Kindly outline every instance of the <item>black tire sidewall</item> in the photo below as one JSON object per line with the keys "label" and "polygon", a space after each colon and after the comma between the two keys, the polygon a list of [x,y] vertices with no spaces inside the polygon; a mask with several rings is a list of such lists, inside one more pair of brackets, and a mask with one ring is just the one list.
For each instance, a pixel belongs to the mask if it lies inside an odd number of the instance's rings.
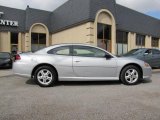
{"label": "black tire sidewall", "polygon": [[[130,66],[126,66],[122,71],[120,76],[120,80],[121,80],[123,84],[128,85],[137,85],[139,82],[141,77],[141,73],[138,67],[137,67],[133,65],[128,65]],[[125,74],[127,70],[129,70],[130,69],[135,69],[138,73],[138,80],[137,81],[133,83],[129,83],[125,78]]]}
{"label": "black tire sidewall", "polygon": [[[55,84],[57,80],[57,75],[55,71],[52,67],[48,66],[42,66],[38,68],[35,72],[34,77],[35,81],[39,86],[44,87],[53,87]],[[46,85],[40,83],[37,78],[37,75],[40,70],[43,70],[41,69],[45,69],[50,71],[51,72],[53,77],[52,78],[52,82],[51,80],[50,84]]]}

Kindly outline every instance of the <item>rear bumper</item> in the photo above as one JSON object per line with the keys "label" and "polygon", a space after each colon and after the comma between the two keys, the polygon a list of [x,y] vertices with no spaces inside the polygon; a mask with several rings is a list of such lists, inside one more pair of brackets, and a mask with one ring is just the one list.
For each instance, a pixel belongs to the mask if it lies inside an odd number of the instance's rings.
{"label": "rear bumper", "polygon": [[143,70],[143,79],[150,79],[152,75],[152,69],[149,67],[145,68]]}
{"label": "rear bumper", "polygon": [[14,62],[13,65],[13,70],[14,74],[25,77],[31,77],[31,70],[32,72],[31,66],[25,63],[21,62]]}

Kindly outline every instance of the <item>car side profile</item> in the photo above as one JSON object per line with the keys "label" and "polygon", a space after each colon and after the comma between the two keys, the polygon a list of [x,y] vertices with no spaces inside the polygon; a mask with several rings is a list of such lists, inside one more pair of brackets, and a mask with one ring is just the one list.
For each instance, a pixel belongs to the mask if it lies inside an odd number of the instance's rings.
{"label": "car side profile", "polygon": [[121,80],[124,84],[129,85],[134,85],[138,83],[141,79],[150,78],[151,76],[151,67],[146,63],[140,60],[129,58],[118,58],[110,53],[100,48],[88,45],[78,44],[59,44],[61,45],[56,45],[45,48],[40,50],[33,53],[23,53],[16,56],[16,59],[13,65],[13,70],[16,74],[24,76],[26,76],[34,78],[38,85],[42,86],[43,87],[49,87],[54,85],[58,81],[94,81],[117,80]]}

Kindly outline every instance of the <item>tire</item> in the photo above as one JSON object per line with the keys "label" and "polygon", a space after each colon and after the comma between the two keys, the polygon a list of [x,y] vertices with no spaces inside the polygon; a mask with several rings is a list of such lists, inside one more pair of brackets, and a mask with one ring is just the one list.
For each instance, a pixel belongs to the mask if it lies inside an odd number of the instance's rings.
{"label": "tire", "polygon": [[123,84],[128,85],[134,85],[138,84],[141,78],[141,73],[138,67],[137,67],[133,65],[128,65],[130,66],[126,66],[121,72],[120,79],[121,80]]}
{"label": "tire", "polygon": [[43,66],[39,67],[35,72],[34,75],[35,77],[34,78],[37,84],[42,87],[53,87],[56,83],[58,79],[58,76],[56,72],[52,67],[48,66]]}

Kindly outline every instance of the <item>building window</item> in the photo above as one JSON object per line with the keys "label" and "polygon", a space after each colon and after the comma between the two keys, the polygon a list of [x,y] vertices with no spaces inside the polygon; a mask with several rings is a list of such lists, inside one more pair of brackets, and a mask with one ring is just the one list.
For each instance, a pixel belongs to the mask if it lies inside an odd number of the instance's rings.
{"label": "building window", "polygon": [[152,47],[155,48],[159,48],[159,38],[153,37],[152,38]]}
{"label": "building window", "polygon": [[18,33],[11,33],[11,52],[14,54],[16,54],[18,50]]}
{"label": "building window", "polygon": [[136,45],[140,48],[145,47],[145,35],[143,35],[137,34],[136,37]]}
{"label": "building window", "polygon": [[31,47],[32,51],[36,51],[45,47],[46,47],[46,34],[38,33],[32,33],[31,36],[31,45],[32,43]]}
{"label": "building window", "polygon": [[111,25],[104,24],[100,23],[98,23],[97,28],[97,33],[98,47],[100,47],[108,51],[111,51]]}
{"label": "building window", "polygon": [[127,53],[128,51],[128,32],[121,31],[117,31],[116,36],[117,50],[117,55],[121,55]]}

